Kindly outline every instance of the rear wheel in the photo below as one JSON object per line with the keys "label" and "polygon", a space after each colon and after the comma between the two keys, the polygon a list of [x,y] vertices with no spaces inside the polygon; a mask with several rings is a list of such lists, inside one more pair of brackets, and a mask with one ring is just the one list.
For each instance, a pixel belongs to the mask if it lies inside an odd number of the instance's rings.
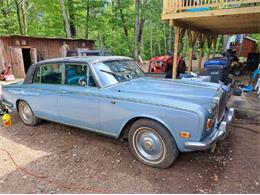
{"label": "rear wheel", "polygon": [[41,119],[37,118],[34,114],[30,106],[24,101],[19,101],[18,105],[18,109],[20,117],[24,124],[28,125],[29,126],[35,126],[39,124],[40,122],[41,124]]}
{"label": "rear wheel", "polygon": [[170,67],[168,67],[166,71],[166,75],[165,78],[172,78],[172,68]]}
{"label": "rear wheel", "polygon": [[144,119],[140,119],[134,123],[130,129],[128,137],[129,139],[129,143],[131,151],[136,158],[143,163],[150,166],[158,168],[166,168],[170,166],[174,162],[177,157],[179,153],[178,149],[174,140],[172,136],[166,128],[159,123],[152,120]]}

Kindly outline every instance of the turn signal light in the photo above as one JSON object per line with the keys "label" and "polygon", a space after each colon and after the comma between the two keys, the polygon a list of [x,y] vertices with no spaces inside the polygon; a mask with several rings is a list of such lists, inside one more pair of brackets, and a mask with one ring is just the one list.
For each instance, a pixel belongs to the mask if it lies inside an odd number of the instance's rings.
{"label": "turn signal light", "polygon": [[211,128],[213,124],[213,120],[212,119],[208,119],[207,124],[207,129],[210,129]]}
{"label": "turn signal light", "polygon": [[191,138],[191,134],[188,132],[180,132],[180,137],[185,138]]}

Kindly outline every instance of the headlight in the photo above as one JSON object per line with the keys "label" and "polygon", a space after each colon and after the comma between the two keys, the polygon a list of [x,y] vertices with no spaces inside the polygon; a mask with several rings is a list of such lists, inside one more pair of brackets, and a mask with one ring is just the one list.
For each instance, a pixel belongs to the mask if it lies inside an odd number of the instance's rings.
{"label": "headlight", "polygon": [[209,111],[210,114],[212,114],[216,112],[218,105],[218,103],[214,102],[208,111]]}

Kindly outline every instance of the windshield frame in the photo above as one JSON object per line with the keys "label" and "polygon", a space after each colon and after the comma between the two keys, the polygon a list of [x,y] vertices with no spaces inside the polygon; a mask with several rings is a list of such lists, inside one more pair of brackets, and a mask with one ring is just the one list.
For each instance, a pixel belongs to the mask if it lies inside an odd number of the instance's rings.
{"label": "windshield frame", "polygon": [[[129,58],[130,59],[112,59],[100,61],[96,62],[91,65],[92,67],[92,71],[93,69],[94,76],[99,84],[100,88],[107,88],[113,86],[123,84],[121,83],[131,82],[131,80],[136,80],[138,79],[145,78],[146,76],[145,72],[142,69],[137,61],[133,59]],[[119,82],[107,85],[103,85],[101,81],[100,80],[99,75],[97,74],[95,66],[100,63],[107,62],[111,62],[114,61],[132,61],[137,67],[144,76],[139,78],[133,78],[130,80],[127,80],[127,79],[124,81]]]}

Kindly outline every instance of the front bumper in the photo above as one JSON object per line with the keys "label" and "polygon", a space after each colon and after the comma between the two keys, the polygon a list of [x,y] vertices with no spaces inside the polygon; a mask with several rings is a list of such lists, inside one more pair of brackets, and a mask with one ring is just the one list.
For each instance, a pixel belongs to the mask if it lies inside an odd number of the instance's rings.
{"label": "front bumper", "polygon": [[229,108],[231,109],[226,109],[225,114],[222,120],[218,126],[219,127],[215,127],[213,132],[208,136],[206,138],[199,142],[189,141],[184,143],[185,148],[191,150],[191,151],[200,150],[207,150],[211,148],[217,141],[224,139],[228,131],[228,125],[234,118],[235,113],[234,108]]}

